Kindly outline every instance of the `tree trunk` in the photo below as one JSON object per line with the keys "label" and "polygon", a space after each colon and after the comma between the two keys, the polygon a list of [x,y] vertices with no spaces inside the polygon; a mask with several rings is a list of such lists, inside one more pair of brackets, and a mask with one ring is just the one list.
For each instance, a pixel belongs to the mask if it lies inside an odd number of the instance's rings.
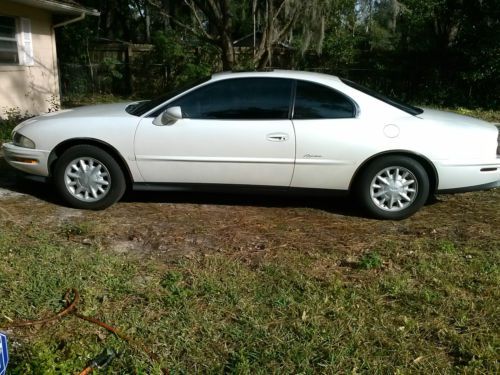
{"label": "tree trunk", "polygon": [[226,71],[231,71],[234,67],[235,62],[234,55],[234,50],[232,38],[228,35],[225,34],[221,36],[221,42],[222,60],[223,70]]}

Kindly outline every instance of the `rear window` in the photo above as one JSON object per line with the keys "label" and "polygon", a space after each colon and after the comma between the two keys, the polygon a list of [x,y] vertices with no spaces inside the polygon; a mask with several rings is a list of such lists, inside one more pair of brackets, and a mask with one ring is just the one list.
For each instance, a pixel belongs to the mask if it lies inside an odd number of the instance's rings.
{"label": "rear window", "polygon": [[390,98],[366,87],[346,79],[341,78],[341,81],[345,84],[355,89],[375,98],[384,102],[405,112],[415,116],[420,114],[424,112],[424,110],[420,108],[410,105],[396,99]]}
{"label": "rear window", "polygon": [[336,91],[328,87],[305,81],[297,81],[297,86],[293,119],[331,119],[350,118],[355,117],[355,106],[348,98]]}

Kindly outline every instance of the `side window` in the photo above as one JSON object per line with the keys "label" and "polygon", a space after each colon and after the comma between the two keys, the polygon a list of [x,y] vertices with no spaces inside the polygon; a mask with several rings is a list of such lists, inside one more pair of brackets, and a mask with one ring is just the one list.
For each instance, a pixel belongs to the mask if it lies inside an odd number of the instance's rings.
{"label": "side window", "polygon": [[348,98],[336,91],[325,86],[305,81],[297,81],[296,95],[294,113],[294,119],[324,119],[347,118],[355,117],[355,109],[354,105]]}
{"label": "side window", "polygon": [[170,104],[169,107],[180,106],[184,117],[195,119],[239,119],[243,120],[264,119],[288,119],[292,88],[292,81],[287,79],[273,78],[237,78],[214,82],[189,93]]}

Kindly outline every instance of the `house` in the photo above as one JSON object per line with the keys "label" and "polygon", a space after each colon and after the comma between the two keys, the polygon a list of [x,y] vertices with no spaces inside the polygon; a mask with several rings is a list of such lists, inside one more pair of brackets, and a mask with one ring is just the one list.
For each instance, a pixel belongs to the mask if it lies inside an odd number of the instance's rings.
{"label": "house", "polygon": [[16,110],[22,113],[37,114],[43,113],[59,105],[60,98],[55,33],[55,29],[83,19],[87,16],[98,16],[99,12],[95,10],[86,8],[71,0],[0,0],[0,117],[5,117],[8,111]]}

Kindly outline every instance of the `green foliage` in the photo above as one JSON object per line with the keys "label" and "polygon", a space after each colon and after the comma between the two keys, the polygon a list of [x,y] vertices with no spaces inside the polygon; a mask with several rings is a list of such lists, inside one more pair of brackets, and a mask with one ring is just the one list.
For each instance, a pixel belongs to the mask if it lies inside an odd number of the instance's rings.
{"label": "green foliage", "polygon": [[12,129],[20,123],[28,118],[32,117],[27,111],[23,113],[20,108],[16,107],[9,108],[4,108],[4,113],[5,113],[4,117],[0,117],[0,142],[8,140],[11,138]]}
{"label": "green foliage", "polygon": [[358,263],[360,268],[365,269],[372,269],[379,268],[382,266],[383,262],[381,256],[376,252],[368,252],[360,259],[359,263]]}
{"label": "green foliage", "polygon": [[91,228],[95,225],[89,222],[85,222],[75,223],[71,222],[66,224],[62,226],[61,231],[61,232],[69,238],[69,237],[74,236],[83,236],[88,234],[91,233]]}
{"label": "green foliage", "polygon": [[[498,93],[500,89],[500,26],[496,16],[500,11],[500,2],[496,0],[473,0],[465,2],[458,0],[364,0],[286,1],[281,8],[275,0],[257,2],[255,15],[253,9],[254,1],[221,1],[229,8],[222,18],[209,10],[215,2],[196,1],[187,3],[170,1],[82,0],[82,4],[100,9],[102,18],[90,17],[84,21],[58,30],[58,48],[61,64],[62,87],[64,95],[108,94],[143,97],[150,97],[176,87],[185,82],[229,66],[222,49],[223,35],[233,40],[252,39],[255,26],[257,47],[263,35],[280,35],[271,43],[272,59],[265,54],[258,58],[251,42],[242,47],[229,44],[229,49],[234,51],[235,62],[231,66],[236,69],[252,69],[263,61],[277,68],[307,69],[345,76],[390,96],[416,103],[435,106],[497,109],[500,104]],[[151,44],[155,49],[131,61],[104,60],[93,55],[93,49],[111,43],[125,45],[129,43]],[[265,20],[272,3],[278,13],[274,14],[271,30]],[[90,68],[90,62],[97,65],[93,72]]]}
{"label": "green foliage", "polygon": [[453,242],[445,240],[443,240],[438,243],[438,250],[444,253],[452,253],[456,252],[455,244]]}
{"label": "green foliage", "polygon": [[181,39],[176,32],[171,30],[167,31],[156,31],[152,37],[152,43],[154,47],[151,55],[152,61],[162,66],[164,74],[163,88],[173,88],[198,78],[211,74],[213,66],[213,59],[216,52],[213,47],[204,44],[192,36],[186,35]]}
{"label": "green foliage", "polygon": [[370,49],[360,56],[371,67],[365,75],[357,73],[354,77],[361,81],[369,82],[373,88],[416,102],[437,105],[496,108],[500,105],[499,97],[496,93],[500,90],[500,43],[499,38],[500,24],[494,19],[500,10],[500,3],[495,0],[475,0],[464,2],[457,0],[446,1],[438,0],[383,0],[376,3],[371,27],[365,37]]}
{"label": "green foliage", "polygon": [[122,79],[123,77],[123,73],[117,68],[120,62],[120,61],[114,58],[110,57],[105,57],[102,61],[102,65],[103,65],[105,70],[105,74],[110,77],[118,79]]}

